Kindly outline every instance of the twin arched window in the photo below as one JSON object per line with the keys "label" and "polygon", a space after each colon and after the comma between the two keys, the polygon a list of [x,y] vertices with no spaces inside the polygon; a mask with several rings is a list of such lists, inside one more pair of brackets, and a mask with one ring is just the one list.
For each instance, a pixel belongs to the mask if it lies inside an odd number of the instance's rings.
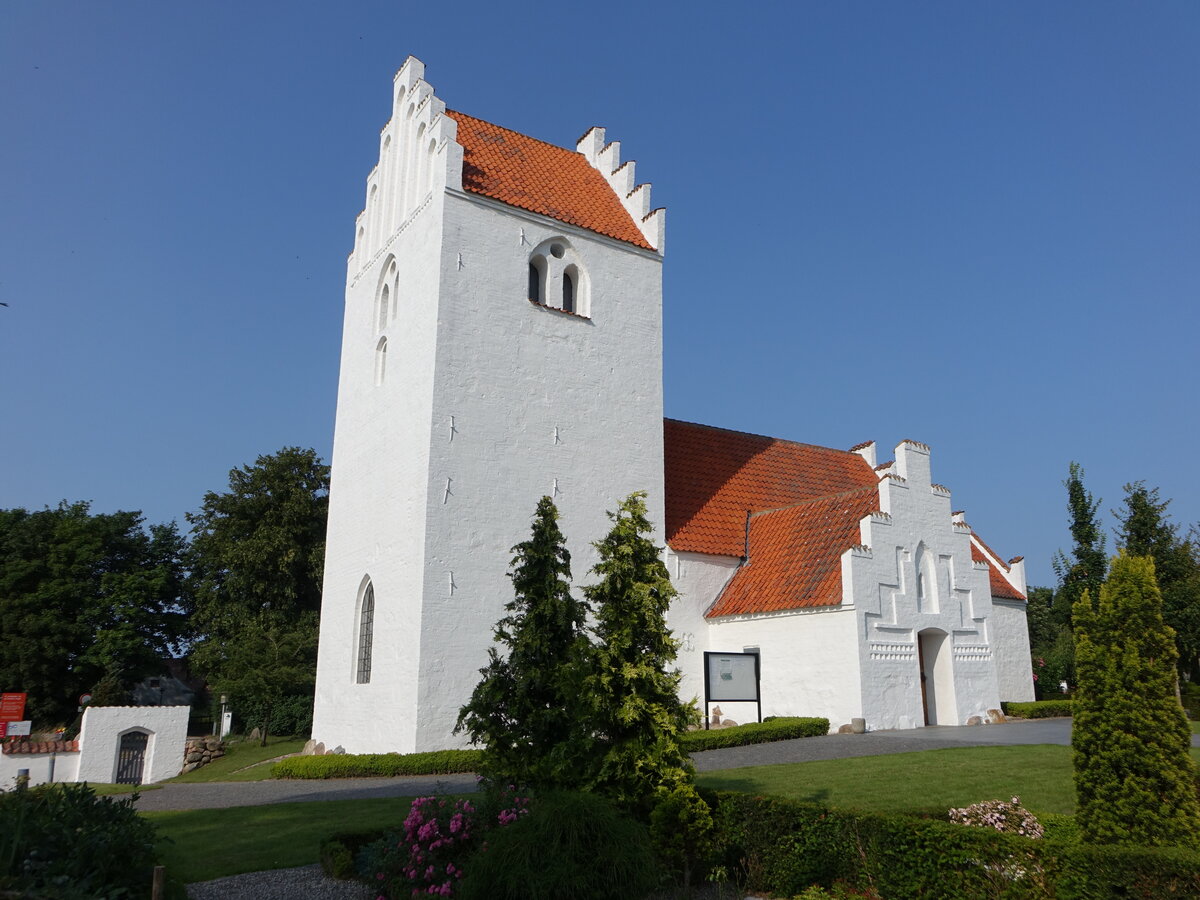
{"label": "twin arched window", "polygon": [[395,318],[398,301],[399,276],[397,263],[395,257],[389,257],[383,268],[383,274],[377,291],[373,319],[374,332],[377,337],[375,344],[374,382],[377,385],[382,385],[385,379],[388,337],[387,332],[389,326]]}
{"label": "twin arched window", "polygon": [[554,238],[540,244],[530,256],[528,266],[528,298],[531,302],[550,308],[585,317],[589,317],[590,309],[586,280],[575,249],[563,238]]}

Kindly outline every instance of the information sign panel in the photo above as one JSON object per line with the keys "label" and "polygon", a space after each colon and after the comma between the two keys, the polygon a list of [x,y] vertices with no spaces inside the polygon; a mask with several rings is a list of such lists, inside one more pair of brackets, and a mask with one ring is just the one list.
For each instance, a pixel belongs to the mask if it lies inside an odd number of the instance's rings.
{"label": "information sign panel", "polygon": [[0,693],[0,722],[11,722],[23,720],[26,702],[27,693]]}
{"label": "information sign panel", "polygon": [[720,653],[708,652],[706,656],[708,687],[708,701],[744,701],[753,702],[758,701],[757,654],[743,653]]}
{"label": "information sign panel", "polygon": [[705,703],[705,723],[708,728],[708,705],[713,702],[753,702],[757,704],[759,722],[762,709],[760,690],[760,658],[758,653],[742,652],[725,653],[706,651],[704,655]]}
{"label": "information sign panel", "polygon": [[6,726],[6,736],[27,736],[31,734],[31,720],[17,721],[4,723]]}

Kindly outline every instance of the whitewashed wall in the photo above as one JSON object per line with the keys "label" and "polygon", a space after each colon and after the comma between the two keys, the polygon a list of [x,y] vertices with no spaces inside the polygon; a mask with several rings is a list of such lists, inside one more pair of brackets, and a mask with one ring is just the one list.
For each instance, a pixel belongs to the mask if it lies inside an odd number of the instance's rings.
{"label": "whitewashed wall", "polygon": [[[705,614],[741,564],[740,558],[687,552],[677,553],[668,550],[663,556],[678,596],[667,613],[667,624],[681,645],[677,657],[677,666],[683,676],[680,687],[680,697],[685,700],[696,698],[698,708],[703,709],[704,687],[703,668],[704,652],[709,650],[732,651],[740,648],[710,646],[711,630]],[[723,712],[730,712],[723,706]]]}
{"label": "whitewashed wall", "polygon": [[1027,702],[1035,699],[1029,641],[1026,602],[1018,600],[994,599],[992,618],[998,683],[1001,700]]}
{"label": "whitewashed wall", "polygon": [[112,784],[116,779],[119,746],[122,735],[131,731],[142,731],[149,734],[142,777],[142,783],[154,783],[179,774],[183,764],[190,707],[147,706],[143,707],[90,707],[85,710],[79,738],[80,756],[77,780]]}
{"label": "whitewashed wall", "polygon": [[[0,754],[0,790],[8,790],[14,787],[19,770],[29,769],[31,786],[51,782],[76,782],[79,769],[80,752],[68,752],[25,754]],[[54,770],[52,779],[50,771],[52,755],[54,760]]]}
{"label": "whitewashed wall", "polygon": [[[397,76],[394,114],[381,136],[380,164],[371,174],[349,269],[337,414],[313,737],[351,752],[432,750],[466,743],[451,734],[459,709],[471,693],[512,587],[507,575],[513,545],[526,539],[537,500],[550,494],[560,509],[578,585],[596,558],[590,545],[610,528],[605,512],[634,490],[647,490],[650,517],[660,530],[663,521],[661,255],[461,191],[462,148],[453,141],[457,127],[423,79],[423,67],[411,57]],[[529,253],[551,237],[566,244],[585,274],[589,318],[536,307],[527,300]],[[358,597],[368,575],[376,592],[371,683],[355,684]],[[399,275],[386,323],[380,328],[379,290],[393,254]],[[377,346],[387,338],[386,372],[378,385]]]}
{"label": "whitewashed wall", "polygon": [[[978,567],[971,559],[969,528],[952,520],[950,490],[931,482],[929,447],[905,441],[897,447],[894,467],[880,485],[880,514],[866,517],[860,525],[862,548],[847,551],[843,560],[844,603],[853,604],[858,614],[857,646],[862,668],[862,714],[869,729],[922,727],[923,723],[918,645],[922,631],[940,632],[949,636],[951,684],[932,683],[941,702],[953,694],[953,703],[938,702],[935,724],[960,724],[999,705],[995,657],[990,631],[992,604],[986,567]],[[918,598],[917,571],[919,560],[925,567],[925,600]]]}

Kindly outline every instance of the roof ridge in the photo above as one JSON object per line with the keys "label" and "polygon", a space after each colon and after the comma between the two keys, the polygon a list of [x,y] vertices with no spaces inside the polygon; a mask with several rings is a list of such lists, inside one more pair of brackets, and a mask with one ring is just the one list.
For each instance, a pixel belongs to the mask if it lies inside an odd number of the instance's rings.
{"label": "roof ridge", "polygon": [[715,426],[668,417],[664,416],[664,422],[671,422],[732,434],[760,438],[765,440],[777,442],[793,446],[833,452],[845,456],[852,456],[862,459],[860,455],[847,450],[804,442],[762,434]]}
{"label": "roof ridge", "polygon": [[784,506],[750,512],[751,518],[761,515],[792,510],[817,503],[832,501],[837,499],[870,491],[878,493],[879,488],[878,484],[869,484],[855,488],[811,498],[797,503]]}
{"label": "roof ridge", "polygon": [[581,155],[575,150],[540,139],[516,130],[512,129],[464,112],[447,108],[446,113],[456,115],[475,120],[496,129],[507,132],[554,149],[568,153]]}

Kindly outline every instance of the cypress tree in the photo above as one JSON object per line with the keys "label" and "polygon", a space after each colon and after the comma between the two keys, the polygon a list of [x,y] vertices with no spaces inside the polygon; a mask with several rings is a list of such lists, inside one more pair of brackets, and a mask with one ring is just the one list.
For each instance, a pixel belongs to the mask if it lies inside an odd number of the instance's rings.
{"label": "cypress tree", "polygon": [[505,607],[508,614],[495,626],[494,641],[507,649],[502,657],[495,647],[489,648],[489,661],[469,701],[460,712],[455,732],[467,731],[472,742],[484,748],[484,774],[519,784],[546,787],[571,786],[579,782],[581,772],[594,757],[591,734],[580,714],[587,708],[580,696],[589,646],[583,629],[587,608],[570,594],[570,555],[558,523],[558,511],[549,497],[542,497],[535,512],[530,539],[513,547],[511,575],[515,597]]}
{"label": "cypress tree", "polygon": [[694,707],[679,701],[680,672],[673,667],[678,647],[664,619],[675,593],[658,548],[648,535],[653,531],[646,517],[645,493],[632,493],[610,517],[614,523],[607,537],[595,544],[601,558],[591,572],[600,579],[584,591],[597,620],[588,695],[593,705],[592,723],[601,740],[601,754],[592,785],[628,807],[646,812],[656,789],[669,790],[692,781],[692,763],[680,747],[680,737],[695,717]]}
{"label": "cypress tree", "polygon": [[1073,607],[1085,590],[1095,598],[1106,576],[1107,558],[1105,551],[1105,535],[1096,516],[1100,503],[1083,486],[1084,469],[1076,462],[1070,462],[1068,479],[1064,483],[1068,493],[1068,510],[1071,522],[1070,530],[1074,543],[1070,557],[1060,550],[1053,559],[1052,565],[1059,578],[1059,588],[1055,595],[1054,607],[1056,618],[1064,625],[1070,626]]}
{"label": "cypress tree", "polygon": [[1101,844],[1170,845],[1196,846],[1200,841],[1200,805],[1196,799],[1195,768],[1189,755],[1190,731],[1174,692],[1176,652],[1173,632],[1162,620],[1162,602],[1151,558],[1121,555],[1113,560],[1111,572],[1096,601],[1087,590],[1074,606],[1077,685],[1073,713],[1074,777],[1078,802],[1077,819],[1086,842]]}

